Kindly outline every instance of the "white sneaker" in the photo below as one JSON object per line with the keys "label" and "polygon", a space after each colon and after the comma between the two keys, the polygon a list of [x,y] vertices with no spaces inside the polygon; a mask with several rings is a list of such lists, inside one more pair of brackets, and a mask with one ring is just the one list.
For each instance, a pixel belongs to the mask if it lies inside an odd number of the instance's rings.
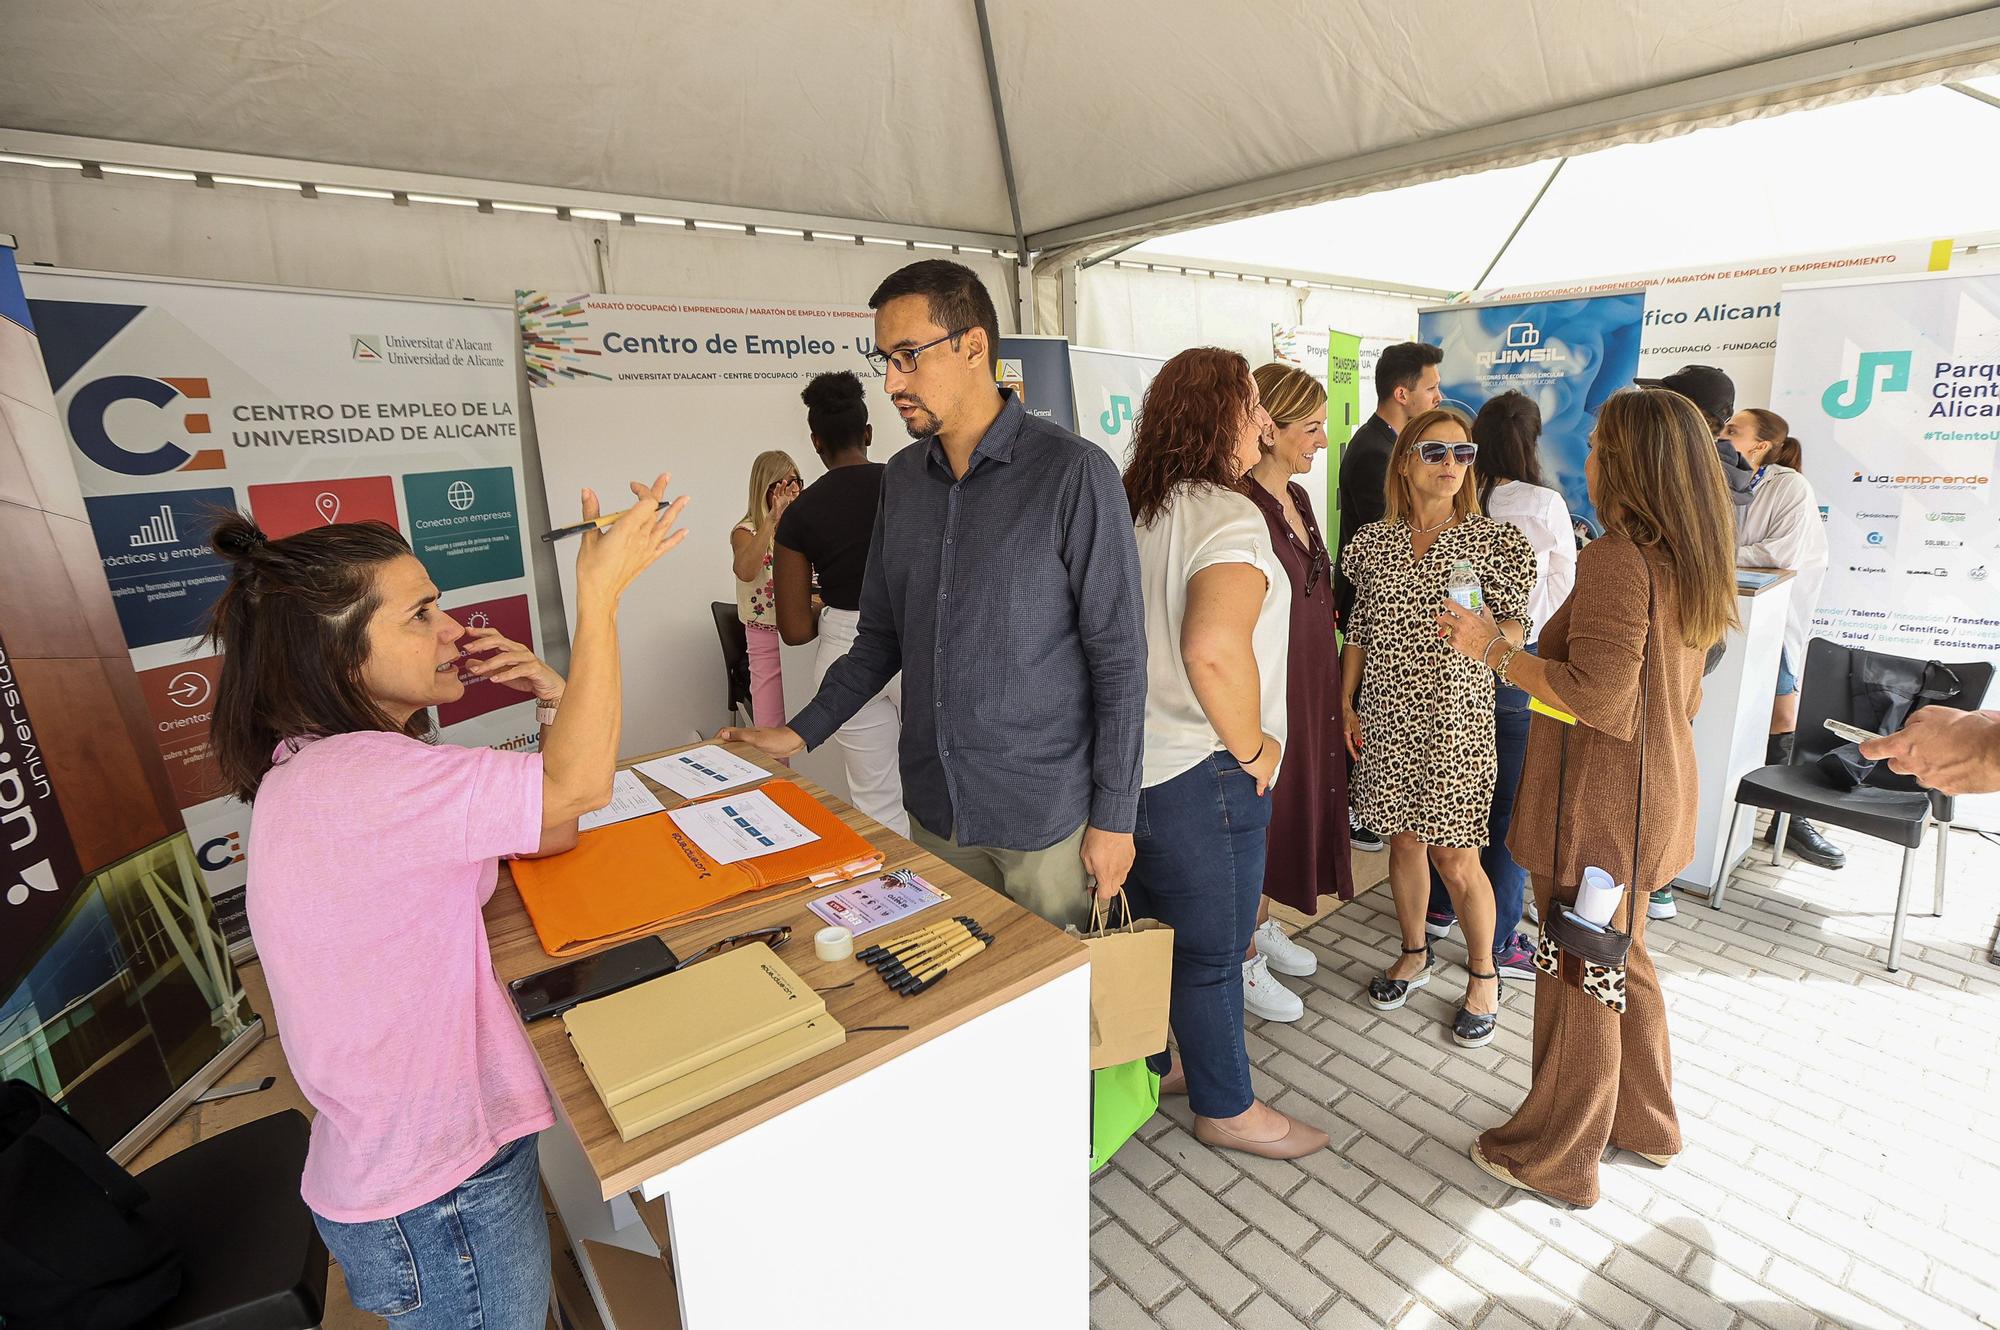
{"label": "white sneaker", "polygon": [[1253,932],[1253,944],[1257,953],[1268,961],[1270,969],[1284,975],[1299,977],[1310,976],[1316,972],[1319,963],[1313,952],[1289,938],[1275,920],[1268,920]]}
{"label": "white sneaker", "polygon": [[1261,954],[1243,964],[1245,1012],[1265,1020],[1286,1023],[1298,1021],[1304,1014],[1304,1002],[1298,995],[1281,986],[1270,973],[1266,958]]}
{"label": "white sneaker", "polygon": [[1533,898],[1530,896],[1524,899],[1523,910],[1525,918],[1530,922],[1539,925],[1540,921],[1538,908]]}

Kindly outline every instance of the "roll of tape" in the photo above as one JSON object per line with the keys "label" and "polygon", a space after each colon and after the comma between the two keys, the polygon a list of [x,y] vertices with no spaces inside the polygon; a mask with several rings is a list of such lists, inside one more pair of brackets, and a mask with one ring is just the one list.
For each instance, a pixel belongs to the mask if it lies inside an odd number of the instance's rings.
{"label": "roll of tape", "polygon": [[819,959],[830,962],[848,959],[854,954],[853,933],[844,927],[834,926],[817,931],[814,941],[815,952]]}

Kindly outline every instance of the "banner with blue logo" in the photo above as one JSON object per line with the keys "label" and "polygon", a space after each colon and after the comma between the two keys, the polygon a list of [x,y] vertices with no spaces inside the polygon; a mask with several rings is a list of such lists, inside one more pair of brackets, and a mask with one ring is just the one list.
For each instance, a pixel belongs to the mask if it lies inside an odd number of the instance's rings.
{"label": "banner with blue logo", "polygon": [[[272,539],[340,521],[380,520],[402,532],[444,593],[443,608],[462,623],[490,625],[523,642],[539,642],[532,568],[527,564],[513,322],[504,306],[33,270],[21,276],[102,565],[178,807],[232,943],[247,935],[241,913],[249,809],[223,792],[208,737],[220,657],[200,639],[230,572],[206,545],[217,513],[250,512]],[[537,740],[531,700],[499,684],[477,683],[436,715],[447,742],[528,748]]]}
{"label": "banner with blue logo", "polygon": [[1613,393],[1632,384],[1638,368],[1645,297],[1630,292],[1559,301],[1449,306],[1419,312],[1419,340],[1444,347],[1445,357],[1440,370],[1445,401],[1474,415],[1487,399],[1508,391],[1519,391],[1536,401],[1543,415],[1541,459],[1549,484],[1560,490],[1572,514],[1597,523],[1585,484],[1584,461],[1599,407]]}
{"label": "banner with blue logo", "polygon": [[1829,561],[1813,632],[1840,642],[1923,658],[2000,660],[2000,602],[1993,573],[2000,568],[2000,505],[1993,480],[2000,462],[2000,274],[1916,276],[1786,287],[1771,401],[1801,445],[1805,470],[1826,521]]}

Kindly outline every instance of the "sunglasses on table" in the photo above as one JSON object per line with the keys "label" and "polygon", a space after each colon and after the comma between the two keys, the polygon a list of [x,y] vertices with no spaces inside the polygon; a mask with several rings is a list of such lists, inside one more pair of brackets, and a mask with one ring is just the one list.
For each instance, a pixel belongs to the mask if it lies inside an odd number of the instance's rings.
{"label": "sunglasses on table", "polygon": [[682,969],[697,962],[752,943],[763,942],[774,951],[783,947],[791,938],[792,928],[788,925],[780,925],[728,936],[679,961],[675,968]]}
{"label": "sunglasses on table", "polygon": [[1422,441],[1415,445],[1416,452],[1423,462],[1437,466],[1448,461],[1454,461],[1461,465],[1471,465],[1477,456],[1477,445],[1473,443],[1448,443],[1433,441]]}

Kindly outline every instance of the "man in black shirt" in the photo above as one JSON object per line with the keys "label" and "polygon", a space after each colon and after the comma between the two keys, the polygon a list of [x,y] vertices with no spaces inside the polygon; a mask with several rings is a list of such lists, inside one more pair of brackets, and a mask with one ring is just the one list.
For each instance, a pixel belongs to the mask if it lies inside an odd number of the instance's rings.
{"label": "man in black shirt", "polygon": [[[1404,342],[1385,347],[1373,373],[1378,399],[1374,414],[1357,429],[1340,456],[1338,487],[1340,517],[1336,566],[1355,532],[1365,525],[1382,519],[1385,511],[1384,487],[1388,463],[1398,433],[1409,419],[1437,406],[1442,398],[1440,368],[1443,348],[1419,342]],[[1336,574],[1336,605],[1343,624],[1353,606],[1354,588],[1343,575]]]}
{"label": "man in black shirt", "polygon": [[[1375,413],[1357,429],[1341,454],[1338,476],[1339,517],[1335,594],[1340,622],[1346,623],[1356,591],[1339,569],[1339,559],[1360,527],[1382,519],[1386,510],[1384,489],[1389,459],[1398,433],[1408,420],[1438,405],[1442,396],[1440,366],[1443,348],[1419,342],[1403,342],[1385,348],[1374,371],[1378,399]],[[1372,830],[1361,826],[1350,811],[1351,842],[1356,849],[1373,852],[1385,849],[1385,842]]]}

